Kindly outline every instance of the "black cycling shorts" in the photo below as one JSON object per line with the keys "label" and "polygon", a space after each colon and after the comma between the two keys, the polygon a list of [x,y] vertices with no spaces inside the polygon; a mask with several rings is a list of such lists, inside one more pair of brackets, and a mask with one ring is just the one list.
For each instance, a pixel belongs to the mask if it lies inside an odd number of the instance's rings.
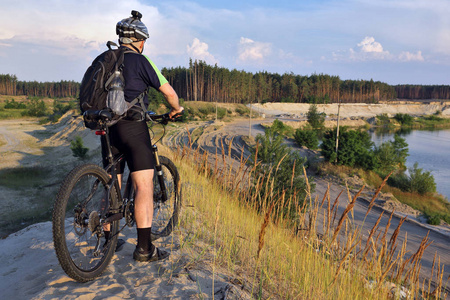
{"label": "black cycling shorts", "polygon": [[[110,127],[109,134],[112,150],[112,154],[115,156],[122,154],[125,156],[125,161],[122,161],[116,168],[118,174],[123,174],[126,160],[130,172],[149,169],[154,169],[155,164],[151,146],[151,141],[146,121],[137,121],[121,120],[114,125]],[[102,154],[104,167],[108,166],[106,143],[102,137]]]}

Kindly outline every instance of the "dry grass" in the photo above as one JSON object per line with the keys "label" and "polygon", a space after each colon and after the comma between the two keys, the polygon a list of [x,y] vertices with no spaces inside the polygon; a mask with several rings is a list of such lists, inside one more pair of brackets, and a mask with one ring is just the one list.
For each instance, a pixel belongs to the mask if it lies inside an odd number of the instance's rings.
{"label": "dry grass", "polygon": [[[240,280],[249,282],[255,298],[296,299],[392,299],[402,287],[406,287],[406,297],[410,299],[445,297],[443,288],[446,284],[442,268],[437,257],[431,280],[438,283],[434,288],[426,281],[419,281],[420,263],[424,251],[430,244],[428,237],[424,238],[420,246],[412,256],[406,252],[407,237],[400,246],[397,241],[403,220],[399,224],[390,238],[386,235],[391,223],[379,229],[381,215],[370,232],[368,239],[363,239],[360,228],[349,217],[360,192],[352,197],[347,189],[350,200],[342,216],[337,216],[338,199],[330,199],[328,190],[321,200],[312,198],[308,188],[306,199],[297,199],[295,193],[288,200],[285,193],[273,193],[274,182],[267,173],[268,178],[256,180],[254,186],[257,192],[251,195],[249,187],[254,168],[246,166],[244,157],[237,168],[232,168],[225,159],[231,153],[225,153],[224,146],[215,156],[214,163],[208,162],[208,155],[187,147],[180,148],[173,156],[183,179],[183,191],[184,207],[180,222],[185,231],[179,233],[185,247],[192,245],[192,240],[199,239],[206,243],[204,251],[213,251],[214,258],[203,262],[223,267]],[[293,209],[297,212],[293,219],[282,212]],[[318,232],[317,228],[322,228],[322,233]]]}

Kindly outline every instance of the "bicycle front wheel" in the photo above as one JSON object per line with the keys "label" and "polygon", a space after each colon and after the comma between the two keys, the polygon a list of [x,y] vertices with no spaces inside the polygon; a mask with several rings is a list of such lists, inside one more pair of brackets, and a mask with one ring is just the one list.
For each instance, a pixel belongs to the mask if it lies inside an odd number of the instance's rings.
{"label": "bicycle front wheel", "polygon": [[[160,155],[159,158],[162,170],[162,175],[158,175],[156,171],[153,179],[154,187],[154,200],[153,202],[154,208],[151,237],[153,240],[170,235],[173,229],[178,224],[178,217],[181,206],[180,180],[178,171],[174,163],[168,158]],[[158,176],[162,176],[167,194],[167,200],[164,202],[161,186],[159,182]]]}
{"label": "bicycle front wheel", "polygon": [[[53,213],[53,238],[55,251],[61,266],[68,276],[80,282],[86,282],[94,279],[102,274],[112,259],[117,241],[117,233],[120,221],[115,221],[110,224],[110,243],[105,242],[102,222],[107,212],[118,207],[118,197],[115,188],[108,189],[110,178],[105,170],[94,164],[84,164],[72,170],[64,180],[56,197]],[[109,206],[107,208],[107,195],[110,191]]]}

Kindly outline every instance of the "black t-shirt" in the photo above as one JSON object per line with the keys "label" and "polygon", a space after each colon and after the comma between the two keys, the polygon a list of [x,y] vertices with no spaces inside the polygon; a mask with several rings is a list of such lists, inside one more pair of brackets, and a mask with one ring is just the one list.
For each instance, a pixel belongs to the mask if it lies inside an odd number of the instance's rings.
{"label": "black t-shirt", "polygon": [[[124,59],[124,67],[123,74],[125,81],[125,88],[124,92],[126,101],[130,102],[133,100],[149,87],[152,87],[158,90],[163,84],[167,83],[167,81],[152,61],[147,56],[133,52],[126,52]],[[148,105],[148,99],[146,94],[144,100],[145,104]]]}

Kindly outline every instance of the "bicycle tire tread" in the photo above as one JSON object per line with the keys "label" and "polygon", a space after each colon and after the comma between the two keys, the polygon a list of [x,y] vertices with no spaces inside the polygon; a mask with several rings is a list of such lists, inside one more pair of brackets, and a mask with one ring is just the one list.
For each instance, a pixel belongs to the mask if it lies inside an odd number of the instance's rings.
{"label": "bicycle tire tread", "polygon": [[[73,169],[66,177],[63,181],[55,199],[54,207],[52,217],[53,228],[52,228],[54,247],[59,263],[68,276],[79,282],[87,282],[93,280],[101,275],[105,270],[109,264],[114,254],[115,245],[114,241],[117,242],[117,238],[114,238],[112,246],[108,250],[106,257],[100,265],[92,271],[90,272],[83,271],[76,267],[72,261],[66,245],[64,230],[65,209],[69,198],[73,188],[79,179],[89,174],[93,175],[105,182],[109,181],[109,177],[105,170],[94,164],[84,164]],[[110,201],[117,201],[117,196],[112,196]]]}

